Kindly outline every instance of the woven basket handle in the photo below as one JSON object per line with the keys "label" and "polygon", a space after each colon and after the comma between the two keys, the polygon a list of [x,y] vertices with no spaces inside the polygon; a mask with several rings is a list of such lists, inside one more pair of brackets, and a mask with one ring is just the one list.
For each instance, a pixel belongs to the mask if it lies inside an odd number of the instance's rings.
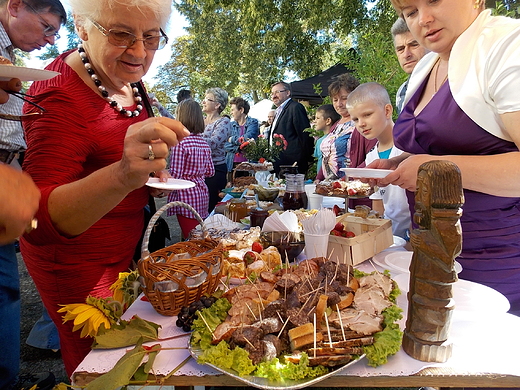
{"label": "woven basket handle", "polygon": [[163,212],[172,207],[178,206],[186,209],[192,212],[197,220],[200,224],[204,231],[204,223],[202,219],[198,213],[193,207],[186,203],[178,201],[174,201],[166,204],[156,211],[156,212],[151,218],[144,234],[141,250],[141,259],[147,258],[150,254],[148,248],[150,235],[156,222]]}

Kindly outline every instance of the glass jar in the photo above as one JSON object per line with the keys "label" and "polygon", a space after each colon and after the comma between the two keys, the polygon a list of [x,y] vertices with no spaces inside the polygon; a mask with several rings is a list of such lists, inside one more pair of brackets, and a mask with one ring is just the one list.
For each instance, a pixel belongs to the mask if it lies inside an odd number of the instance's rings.
{"label": "glass jar", "polygon": [[257,209],[252,210],[250,214],[250,226],[253,227],[258,227],[262,228],[265,220],[269,215],[268,211],[266,210],[257,208]]}
{"label": "glass jar", "polygon": [[230,200],[229,209],[229,213],[228,217],[235,222],[239,222],[241,219],[245,218],[248,214],[248,210],[245,198],[234,198]]}
{"label": "glass jar", "polygon": [[308,198],[304,186],[304,174],[285,174],[286,188],[282,203],[284,210],[291,210],[306,209],[308,204]]}

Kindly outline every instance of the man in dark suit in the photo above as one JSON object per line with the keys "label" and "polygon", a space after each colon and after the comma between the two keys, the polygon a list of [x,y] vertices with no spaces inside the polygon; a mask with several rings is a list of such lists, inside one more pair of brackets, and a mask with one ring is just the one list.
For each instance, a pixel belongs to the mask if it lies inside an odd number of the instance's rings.
{"label": "man in dark suit", "polygon": [[274,133],[281,134],[288,141],[288,146],[274,163],[275,171],[278,175],[281,165],[291,165],[296,162],[298,166],[298,171],[305,174],[313,157],[314,142],[309,133],[302,131],[306,128],[310,128],[310,124],[305,107],[301,104],[291,99],[290,85],[284,82],[276,82],[271,87],[271,99],[277,108],[274,121],[269,135],[271,140]]}

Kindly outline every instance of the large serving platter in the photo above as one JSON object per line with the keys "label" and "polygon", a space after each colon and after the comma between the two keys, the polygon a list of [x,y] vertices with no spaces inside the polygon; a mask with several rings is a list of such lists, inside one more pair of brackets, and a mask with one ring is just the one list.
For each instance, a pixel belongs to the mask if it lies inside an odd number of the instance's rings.
{"label": "large serving platter", "polygon": [[[258,377],[249,375],[250,376],[239,376],[236,371],[219,367],[212,364],[205,363],[216,370],[250,386],[267,390],[271,389],[275,390],[284,389],[284,390],[299,389],[310,386],[322,381],[327,378],[337,374],[346,368],[360,361],[365,355],[361,355],[359,358],[337,368],[333,369],[328,373],[319,377],[310,379],[277,381],[267,378]],[[190,353],[196,361],[203,351],[197,347],[193,347],[190,340],[188,346]]]}

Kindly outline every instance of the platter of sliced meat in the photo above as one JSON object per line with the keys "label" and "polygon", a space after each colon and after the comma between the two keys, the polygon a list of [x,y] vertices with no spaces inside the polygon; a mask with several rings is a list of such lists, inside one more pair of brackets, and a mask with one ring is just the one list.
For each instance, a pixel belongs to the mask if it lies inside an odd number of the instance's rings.
{"label": "platter of sliced meat", "polygon": [[[189,348],[192,355],[199,363],[205,364],[250,386],[265,389],[297,389],[313,385],[335,374],[366,357],[369,365],[377,365],[386,361],[386,355],[381,359],[375,346],[378,332],[395,332],[397,341],[390,354],[399,351],[401,332],[397,324],[386,325],[387,313],[392,311],[400,316],[401,311],[394,303],[397,286],[388,275],[376,272],[369,274],[356,272],[346,264],[339,264],[323,258],[305,260],[296,265],[292,265],[274,272],[268,271],[261,273],[254,283],[249,282],[230,289],[221,297],[228,300],[230,305],[224,320],[214,327],[207,314],[201,311],[202,326],[194,330]],[[221,362],[237,348],[243,350],[251,365],[246,375]],[[296,372],[310,372],[302,377],[296,377],[291,374],[284,378],[284,373],[297,366]],[[204,346],[200,334],[208,329],[212,334]],[[278,373],[273,376],[268,365],[275,365]],[[221,357],[210,357],[218,348],[220,353]]]}

